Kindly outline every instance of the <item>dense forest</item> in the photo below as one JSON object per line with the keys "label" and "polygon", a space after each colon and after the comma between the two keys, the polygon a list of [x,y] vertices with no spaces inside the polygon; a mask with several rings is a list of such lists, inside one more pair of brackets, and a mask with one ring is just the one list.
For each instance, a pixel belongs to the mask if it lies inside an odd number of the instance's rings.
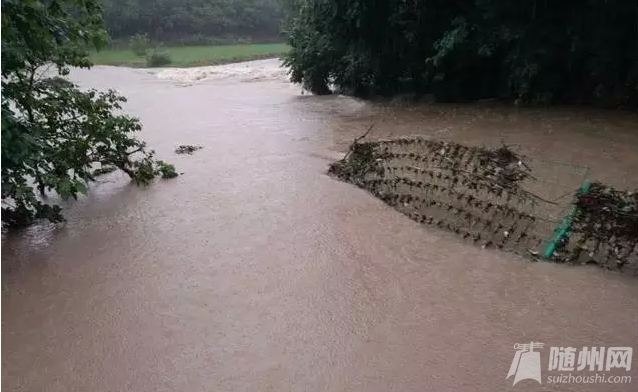
{"label": "dense forest", "polygon": [[101,0],[104,11],[104,18],[111,37],[116,40],[125,39],[136,34],[147,34],[153,40],[166,42],[207,43],[213,38],[268,40],[278,37],[280,29],[281,14],[278,0]]}
{"label": "dense forest", "polygon": [[558,1],[536,0],[392,0],[379,1],[359,0],[288,0],[286,11],[290,16],[285,25],[291,49],[286,61],[291,68],[292,80],[303,84],[315,93],[330,93],[329,86],[357,96],[392,95],[405,92],[434,93],[439,101],[458,101],[497,97],[537,103],[580,103],[616,107],[635,107],[638,103],[638,3],[634,0],[566,0]]}

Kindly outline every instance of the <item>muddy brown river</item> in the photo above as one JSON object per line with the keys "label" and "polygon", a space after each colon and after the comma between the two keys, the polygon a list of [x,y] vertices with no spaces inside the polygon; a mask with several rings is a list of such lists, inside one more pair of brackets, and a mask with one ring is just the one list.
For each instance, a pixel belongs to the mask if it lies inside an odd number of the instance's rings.
{"label": "muddy brown river", "polygon": [[[115,172],[93,185],[91,194],[66,207],[68,222],[60,227],[43,225],[2,237],[2,384],[5,391],[380,391],[636,391],[638,375],[638,280],[594,267],[572,267],[526,261],[512,254],[478,248],[442,231],[419,225],[363,191],[324,175],[328,163],[344,152],[352,139],[376,122],[372,137],[423,135],[470,144],[517,143],[525,155],[589,166],[592,178],[625,188],[638,186],[638,120],[636,114],[570,109],[515,109],[486,104],[409,106],[394,102],[371,104],[340,96],[320,97],[302,95],[299,88],[288,84],[275,59],[214,68],[153,71],[103,67],[73,74],[84,87],[115,88],[129,98],[126,111],[143,119],[142,136],[161,158],[175,163],[182,176],[139,189]],[[549,371],[550,347],[577,347],[576,358],[583,347],[634,347],[631,369]],[[528,378],[512,386],[514,376],[506,380],[518,343],[544,342],[540,352],[541,382]],[[548,376],[632,376],[631,383],[549,383]],[[189,156],[172,153],[178,144],[199,144],[205,148]]]}

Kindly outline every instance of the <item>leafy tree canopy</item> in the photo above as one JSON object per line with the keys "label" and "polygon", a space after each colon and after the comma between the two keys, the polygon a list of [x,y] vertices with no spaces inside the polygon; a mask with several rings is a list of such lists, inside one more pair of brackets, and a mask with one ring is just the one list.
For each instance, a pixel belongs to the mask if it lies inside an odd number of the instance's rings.
{"label": "leafy tree canopy", "polygon": [[176,175],[172,167],[154,159],[152,151],[147,151],[145,144],[133,137],[141,127],[137,118],[116,114],[125,99],[114,92],[83,91],[64,77],[70,72],[70,67],[90,67],[88,51],[106,45],[107,37],[97,0],[2,0],[2,102],[1,106],[2,192],[2,224],[17,225],[28,224],[42,217],[56,222],[62,220],[60,207],[42,202],[47,192],[54,191],[65,199],[87,192],[87,184],[95,178],[94,169],[98,166],[120,168],[139,184],[147,184],[157,175],[168,177]]}
{"label": "leafy tree canopy", "polygon": [[638,103],[638,7],[635,1],[625,0],[550,1],[530,0],[511,1],[507,0],[286,0],[286,32],[292,49],[286,59],[293,81],[301,83],[316,93],[328,93],[329,85],[358,96],[389,95],[406,92],[434,93],[439,100],[458,101],[495,97],[516,99],[529,102],[555,103],[564,102],[636,107]]}

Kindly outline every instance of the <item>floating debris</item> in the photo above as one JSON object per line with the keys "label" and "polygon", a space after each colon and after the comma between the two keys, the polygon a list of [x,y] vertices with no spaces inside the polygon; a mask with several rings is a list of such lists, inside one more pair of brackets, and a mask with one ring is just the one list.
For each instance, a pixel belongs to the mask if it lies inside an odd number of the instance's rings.
{"label": "floating debris", "polygon": [[560,246],[556,260],[565,262],[586,264],[595,263],[609,269],[620,269],[638,276],[638,191],[621,191],[600,183],[592,183],[588,191],[577,194],[575,202],[576,210],[569,235]]}
{"label": "floating debris", "polygon": [[508,147],[508,146],[504,146],[499,149],[493,150],[482,149],[478,151],[478,159],[480,163],[485,169],[483,174],[488,179],[503,188],[509,189],[514,187],[523,180],[529,177],[531,170],[528,165],[524,163],[523,159],[515,153]]}
{"label": "floating debris", "polygon": [[599,183],[593,183],[587,193],[578,196],[576,203],[579,212],[574,219],[574,229],[602,239],[629,240],[638,240],[638,192],[620,191]]}
{"label": "floating debris", "polygon": [[190,154],[203,148],[202,146],[196,145],[179,145],[175,150],[176,155],[177,154]]}

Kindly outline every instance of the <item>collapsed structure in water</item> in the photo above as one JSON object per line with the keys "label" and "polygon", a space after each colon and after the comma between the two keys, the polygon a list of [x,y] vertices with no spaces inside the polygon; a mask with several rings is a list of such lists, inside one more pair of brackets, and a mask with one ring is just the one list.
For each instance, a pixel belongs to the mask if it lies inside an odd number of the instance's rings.
{"label": "collapsed structure in water", "polygon": [[[400,138],[389,140],[364,141],[355,140],[344,158],[330,166],[328,173],[365,189],[417,222],[433,225],[453,232],[484,247],[492,247],[508,250],[534,258],[574,264],[593,264],[638,276],[638,192],[623,192],[599,183],[589,183],[585,180],[588,169],[567,164],[540,162],[520,155],[507,145],[493,150],[422,138]],[[574,176],[560,176],[560,182],[552,179],[560,169],[578,174]]]}

